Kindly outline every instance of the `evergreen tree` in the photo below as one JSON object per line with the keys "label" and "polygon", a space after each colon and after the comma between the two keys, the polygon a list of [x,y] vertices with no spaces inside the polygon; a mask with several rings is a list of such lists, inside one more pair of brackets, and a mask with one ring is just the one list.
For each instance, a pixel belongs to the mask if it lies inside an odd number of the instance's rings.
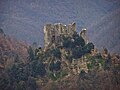
{"label": "evergreen tree", "polygon": [[53,73],[53,71],[57,71],[61,69],[61,62],[60,61],[54,62],[52,61],[50,64],[49,68]]}
{"label": "evergreen tree", "polygon": [[30,45],[28,50],[29,58],[30,62],[31,61],[35,59],[34,51],[33,50],[31,46]]}
{"label": "evergreen tree", "polygon": [[45,65],[39,60],[34,60],[36,61],[32,61],[30,65],[31,70],[32,74],[32,76],[41,76],[41,77],[45,76],[46,72]]}
{"label": "evergreen tree", "polygon": [[93,43],[89,43],[83,47],[83,50],[84,54],[89,53],[91,53],[91,50],[94,49],[94,44]]}
{"label": "evergreen tree", "polygon": [[73,36],[75,46],[79,46],[83,47],[85,44],[85,42],[83,38],[76,33],[74,33]]}

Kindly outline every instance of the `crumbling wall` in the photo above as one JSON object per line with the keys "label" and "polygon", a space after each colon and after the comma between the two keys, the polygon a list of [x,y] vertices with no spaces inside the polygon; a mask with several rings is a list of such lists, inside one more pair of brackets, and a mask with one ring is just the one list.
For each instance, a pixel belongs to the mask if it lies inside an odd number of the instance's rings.
{"label": "crumbling wall", "polygon": [[57,23],[53,25],[51,24],[46,24],[44,27],[44,46],[45,48],[51,44],[54,43],[56,45],[62,44],[61,43],[61,35],[65,35],[64,36],[68,35],[72,35],[76,30],[76,23],[72,23],[68,25],[64,25],[61,23]]}
{"label": "crumbling wall", "polygon": [[86,45],[87,43],[88,45],[88,40],[89,42],[87,35],[86,36],[87,31],[84,27],[80,33],[80,35],[84,40]]}

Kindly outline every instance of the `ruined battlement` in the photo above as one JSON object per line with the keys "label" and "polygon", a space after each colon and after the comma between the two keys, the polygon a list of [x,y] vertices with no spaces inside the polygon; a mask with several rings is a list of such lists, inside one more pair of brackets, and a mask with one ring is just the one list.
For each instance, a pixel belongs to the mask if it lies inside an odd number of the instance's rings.
{"label": "ruined battlement", "polygon": [[[55,46],[62,46],[62,36],[71,36],[75,33],[73,32],[76,32],[76,23],[73,22],[73,23],[66,25],[65,25],[61,23],[50,24],[46,24],[44,27],[44,47],[46,48],[54,45]],[[85,41],[85,44],[89,43],[88,42],[88,38],[86,34],[87,31],[84,27],[79,34]]]}
{"label": "ruined battlement", "polygon": [[53,43],[61,44],[61,36],[64,35],[72,35],[76,30],[76,23],[73,22],[73,23],[66,25],[65,25],[61,23],[50,24],[46,24],[44,27],[44,47],[46,47]]}

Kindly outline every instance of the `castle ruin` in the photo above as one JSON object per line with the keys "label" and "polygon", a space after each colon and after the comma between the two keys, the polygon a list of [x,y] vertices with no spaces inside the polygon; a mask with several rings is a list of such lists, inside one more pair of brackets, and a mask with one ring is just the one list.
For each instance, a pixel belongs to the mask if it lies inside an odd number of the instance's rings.
{"label": "castle ruin", "polygon": [[61,45],[61,36],[64,35],[64,36],[67,35],[72,35],[76,30],[76,23],[68,24],[69,25],[64,25],[60,23],[57,23],[53,25],[51,24],[46,24],[44,27],[44,47],[47,47],[53,43],[55,43],[57,45]]}
{"label": "castle ruin", "polygon": [[[73,22],[73,23],[67,25],[61,24],[63,23],[50,24],[46,24],[44,27],[44,50],[47,50],[52,47],[52,48],[54,47],[63,46],[62,43],[63,40],[62,39],[63,36],[68,37],[66,36],[71,37],[76,31],[76,23]],[[72,69],[72,70],[74,74],[80,73],[81,70],[85,70],[86,72],[88,71],[87,66],[87,65],[86,61],[81,62],[79,61],[86,60],[85,58],[81,60],[72,61],[72,66],[69,67]],[[87,32],[87,31],[85,28],[81,30],[79,34],[84,40],[86,45],[87,43],[88,45],[88,39],[86,34]],[[65,59],[64,54],[68,53],[63,49],[61,49],[62,55],[62,63],[64,62],[65,64],[63,65],[69,66],[69,64],[66,60],[65,62],[66,57]]]}
{"label": "castle ruin", "polygon": [[[57,46],[62,46],[62,38],[60,37],[65,36],[71,36],[75,33],[73,32],[76,32],[76,23],[73,22],[73,23],[67,25],[61,24],[63,23],[50,24],[46,24],[44,27],[44,47],[46,48],[54,44],[55,46],[59,45]],[[86,42],[88,42],[86,36],[86,30],[82,30],[80,34],[83,38],[85,41]]]}
{"label": "castle ruin", "polygon": [[87,30],[86,28],[83,28],[80,33],[80,35],[84,40],[86,45],[87,44],[88,44],[89,41],[87,35],[86,36]]}

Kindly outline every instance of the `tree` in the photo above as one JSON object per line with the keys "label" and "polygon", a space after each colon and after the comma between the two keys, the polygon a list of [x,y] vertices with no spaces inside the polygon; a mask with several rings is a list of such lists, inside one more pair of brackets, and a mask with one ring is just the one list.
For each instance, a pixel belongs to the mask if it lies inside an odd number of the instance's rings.
{"label": "tree", "polygon": [[57,71],[61,69],[61,62],[59,61],[58,60],[55,64],[55,71]]}
{"label": "tree", "polygon": [[73,36],[75,46],[79,46],[83,47],[85,44],[85,42],[83,38],[76,33],[74,33]]}
{"label": "tree", "polygon": [[52,61],[49,66],[50,71],[53,71],[54,69],[54,62]]}
{"label": "tree", "polygon": [[81,70],[80,75],[79,73],[80,78],[84,78],[84,77],[86,73],[84,70]]}
{"label": "tree", "polygon": [[70,38],[71,37],[63,37],[63,47],[68,48],[72,48],[73,46],[73,44]]}
{"label": "tree", "polygon": [[28,75],[25,71],[23,65],[19,64],[17,64],[15,63],[11,68],[9,71],[10,78],[14,81],[18,82],[22,80],[22,81],[26,81],[28,79]]}
{"label": "tree", "polygon": [[28,87],[27,90],[36,90],[37,89],[37,85],[35,79],[32,77],[28,77],[27,84]]}
{"label": "tree", "polygon": [[12,86],[10,86],[10,81],[9,77],[4,74],[2,75],[1,73],[0,80],[0,89],[3,90],[8,90],[12,88]]}
{"label": "tree", "polygon": [[84,54],[89,53],[91,53],[91,50],[94,49],[94,44],[93,43],[89,43],[83,47],[83,50]]}
{"label": "tree", "polygon": [[15,90],[26,90],[27,85],[26,85],[25,81],[21,81],[18,83],[17,84],[15,87],[16,87]]}
{"label": "tree", "polygon": [[81,47],[83,47],[85,44],[85,42],[83,38],[76,33],[78,32],[74,32],[74,33],[71,38],[70,36],[67,37],[63,37],[63,47],[68,48]]}
{"label": "tree", "polygon": [[33,50],[31,46],[30,45],[28,50],[29,58],[30,62],[31,61],[35,59],[34,51]]}
{"label": "tree", "polygon": [[109,70],[111,66],[111,62],[112,64],[111,59],[111,57],[109,53],[105,61],[105,64],[104,69],[108,69]]}
{"label": "tree", "polygon": [[32,76],[38,76],[38,75],[42,77],[45,76],[46,72],[45,66],[40,60],[36,60],[32,62],[31,63],[30,67],[31,67]]}
{"label": "tree", "polygon": [[80,58],[83,54],[82,48],[80,47],[76,47],[73,49],[72,50],[73,59],[74,57],[75,59]]}
{"label": "tree", "polygon": [[54,62],[52,61],[50,64],[49,69],[52,71],[57,71],[61,69],[61,62],[60,61]]}
{"label": "tree", "polygon": [[52,52],[55,57],[60,59],[61,57],[61,53],[59,49],[57,48],[55,49],[53,49]]}

